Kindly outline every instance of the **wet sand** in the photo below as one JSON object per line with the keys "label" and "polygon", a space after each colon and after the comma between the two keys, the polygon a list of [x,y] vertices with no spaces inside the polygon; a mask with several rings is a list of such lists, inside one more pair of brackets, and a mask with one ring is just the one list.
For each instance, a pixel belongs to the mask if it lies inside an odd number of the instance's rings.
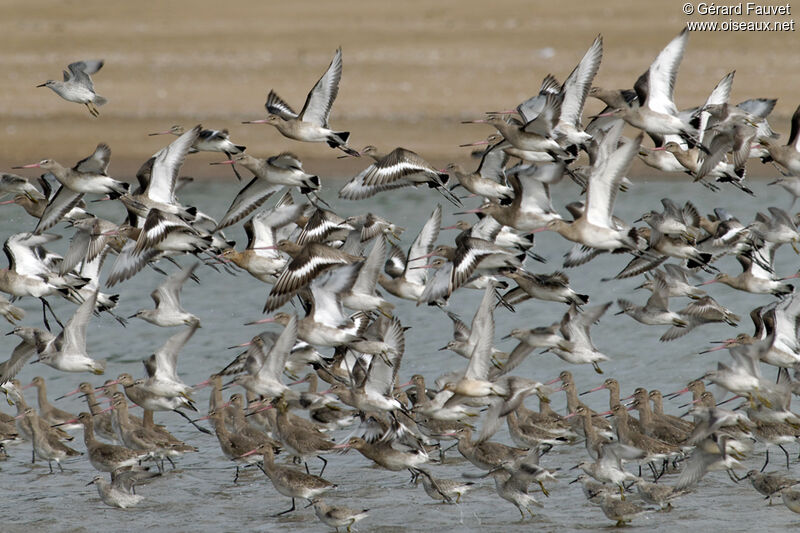
{"label": "wet sand", "polygon": [[[595,84],[606,87],[630,87],[662,47],[690,20],[723,20],[728,17],[686,17],[681,10],[682,2],[546,2],[498,1],[312,2],[276,3],[251,0],[229,3],[208,0],[130,3],[90,1],[5,2],[2,29],[0,108],[0,161],[4,168],[49,157],[71,163],[90,153],[96,142],[107,142],[113,151],[111,171],[125,179],[167,139],[144,135],[177,123],[230,129],[233,138],[261,157],[285,150],[295,151],[318,173],[342,176],[363,166],[355,162],[336,162],[327,146],[303,144],[284,139],[272,127],[241,125],[242,120],[263,118],[265,96],[271,87],[298,110],[307,92],[326,67],[338,45],[344,48],[344,73],[330,123],[334,128],[352,131],[352,145],[404,146],[422,153],[437,165],[466,157],[457,144],[481,139],[492,131],[486,126],[460,125],[461,120],[478,117],[487,110],[506,109],[533,94],[548,72],[563,81],[599,32],[604,35],[605,53]],[[701,104],[718,80],[734,68],[733,102],[759,96],[780,98],[771,121],[777,131],[788,134],[788,120],[797,105],[797,74],[800,70],[797,33],[694,32],[679,73],[675,96],[679,108]],[[110,100],[97,120],[83,107],[63,101],[47,89],[34,87],[49,78],[60,79],[60,70],[73,60],[104,57],[106,66],[94,76],[97,92]],[[200,163],[187,171],[200,177],[219,177],[218,170]],[[751,175],[772,175],[772,170],[754,165]],[[587,115],[601,108],[596,101],[587,105]],[[215,161],[215,156],[201,155],[197,161]]]}

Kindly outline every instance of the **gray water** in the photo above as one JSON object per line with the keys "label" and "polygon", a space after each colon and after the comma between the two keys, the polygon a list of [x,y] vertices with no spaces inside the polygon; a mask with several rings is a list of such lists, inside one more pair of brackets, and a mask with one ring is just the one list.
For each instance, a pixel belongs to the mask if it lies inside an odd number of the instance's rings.
{"label": "gray water", "polygon": [[[64,464],[65,472],[51,475],[42,461],[32,465],[29,443],[8,446],[8,459],[0,463],[0,531],[103,531],[112,530],[195,531],[326,531],[309,507],[277,519],[268,515],[288,508],[291,501],[276,492],[260,470],[248,470],[233,484],[234,465],[223,456],[214,437],[200,433],[174,413],[157,413],[155,418],[181,439],[201,449],[178,460],[177,469],[137,490],[146,498],[137,508],[121,510],[105,507],[89,482],[96,474],[84,455]],[[588,457],[583,445],[558,447],[542,458],[543,467],[560,468],[558,483],[549,485],[550,498],[535,494],[542,505],[536,517],[521,523],[515,506],[496,496],[492,479],[477,480],[478,488],[467,494],[460,505],[442,505],[430,501],[421,488],[410,485],[408,473],[381,471],[356,452],[331,456],[324,477],[339,486],[326,497],[330,503],[370,509],[370,516],[355,527],[363,531],[527,531],[602,530],[614,525],[599,510],[586,502],[569,468]],[[670,344],[657,341],[666,327],[646,327],[625,316],[613,316],[614,305],[593,330],[593,341],[613,360],[602,365],[606,376],[598,376],[589,365],[572,366],[551,355],[532,355],[514,374],[546,382],[566,368],[573,372],[579,391],[594,388],[607,376],[618,378],[625,396],[638,386],[672,392],[728,357],[725,352],[697,355],[709,342],[752,330],[746,315],[751,308],[774,300],[771,296],[754,296],[717,284],[706,287],[713,297],[745,318],[739,330],[723,325],[705,326]],[[237,352],[225,348],[248,340],[260,330],[242,324],[258,318],[269,288],[245,273],[234,276],[203,266],[197,272],[202,284],[186,283],[182,296],[184,307],[201,318],[202,327],[181,353],[177,370],[187,384],[198,383],[226,365]],[[800,520],[780,504],[770,507],[747,481],[735,485],[724,472],[708,474],[692,494],[676,501],[674,511],[641,516],[629,527],[645,530],[695,531],[707,528],[778,530],[800,525]],[[141,362],[176,331],[133,320],[125,329],[107,315],[93,318],[88,331],[89,354],[108,359],[107,376],[66,374],[38,365],[27,365],[17,377],[25,384],[38,374],[47,378],[50,399],[75,388],[81,380],[97,384],[124,371],[142,376]],[[631,222],[648,209],[661,209],[658,199],[667,196],[681,202],[691,199],[703,213],[723,205],[746,223],[771,204],[787,208],[790,198],[782,189],[755,182],[756,199],[730,189],[717,194],[679,179],[673,182],[639,181],[632,190],[619,196],[615,214]],[[430,382],[440,374],[465,366],[466,361],[453,353],[438,351],[451,337],[451,322],[440,310],[397,300],[396,314],[408,330],[400,380],[421,372]],[[332,204],[341,215],[374,211],[408,228],[402,240],[408,246],[441,197],[429,190],[403,190],[358,203],[336,201]],[[603,283],[599,279],[615,274],[629,261],[627,256],[605,256],[568,272],[572,286],[596,304],[623,297],[642,304],[650,293],[634,290],[642,278]],[[511,328],[547,325],[561,318],[565,305],[531,300],[518,306],[516,314],[499,307],[496,313],[496,345],[510,352],[514,340],[499,341]],[[219,219],[237,190],[236,183],[195,183],[181,193],[181,199]],[[122,294],[118,311],[124,317],[152,304],[148,295],[159,281],[159,275],[148,269],[112,289]],[[550,259],[546,265],[528,261],[527,267],[536,273],[557,270],[570,243],[548,232],[536,236],[536,251]],[[4,206],[0,212],[0,239],[34,225],[18,206]],[[445,465],[430,465],[435,476],[454,478],[478,471],[452,450]],[[460,290],[453,297],[449,306],[469,323],[481,296],[478,291]],[[784,276],[795,272],[799,262],[789,246],[778,251],[776,273]],[[575,185],[563,183],[554,190],[554,203],[559,208],[579,194]],[[34,299],[19,303],[28,313],[21,324],[41,327],[40,307]],[[113,220],[122,219],[122,207],[108,202],[91,205],[94,211]],[[607,409],[607,394],[599,392],[582,397],[592,408]],[[53,305],[62,322],[69,318],[74,305],[53,299]],[[73,396],[58,403],[61,408],[77,413],[87,406]],[[762,444],[745,463],[748,468],[760,468],[765,456]],[[0,358],[7,358],[17,338],[0,336]],[[738,272],[738,263],[727,257],[716,265],[727,272]],[[66,237],[50,247],[61,254],[67,249],[69,232],[58,228]],[[226,232],[244,246],[244,232],[239,224]],[[772,455],[770,469],[781,470],[784,459],[779,450]],[[562,392],[553,396],[553,407],[564,413],[566,403]],[[195,394],[201,410],[209,404],[207,388]],[[444,225],[454,222],[453,207],[444,202]],[[675,415],[686,398],[666,403],[666,410]],[[505,426],[494,439],[509,443]],[[441,232],[440,243],[454,238],[454,232]],[[672,300],[671,308],[680,308],[689,301]],[[73,445],[84,450],[79,431]],[[348,434],[347,430],[333,434],[338,441]],[[28,403],[35,403],[35,396],[28,390]],[[795,457],[791,471],[798,473]],[[763,369],[769,377],[775,369]],[[14,410],[1,402],[8,413]]]}

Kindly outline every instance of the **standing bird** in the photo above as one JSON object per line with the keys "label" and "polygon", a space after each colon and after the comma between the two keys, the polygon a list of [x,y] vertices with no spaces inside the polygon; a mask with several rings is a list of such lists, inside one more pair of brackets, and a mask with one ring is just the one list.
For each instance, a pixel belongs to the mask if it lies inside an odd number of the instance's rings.
{"label": "standing bird", "polygon": [[96,117],[100,115],[97,106],[101,106],[107,103],[107,99],[95,93],[93,83],[90,75],[99,71],[104,64],[104,60],[89,60],[75,62],[68,65],[68,71],[63,71],[63,81],[48,80],[36,87],[48,87],[65,100],[85,105],[91,114]]}
{"label": "standing bird", "polygon": [[242,122],[246,124],[269,124],[275,126],[285,137],[306,142],[325,142],[331,147],[340,149],[349,155],[358,157],[359,153],[346,145],[351,132],[341,131],[334,131],[328,128],[329,115],[334,101],[337,95],[342,72],[342,50],[339,48],[325,73],[318,81],[308,94],[304,105],[299,115],[273,91],[269,92],[265,106],[268,113],[267,119]]}

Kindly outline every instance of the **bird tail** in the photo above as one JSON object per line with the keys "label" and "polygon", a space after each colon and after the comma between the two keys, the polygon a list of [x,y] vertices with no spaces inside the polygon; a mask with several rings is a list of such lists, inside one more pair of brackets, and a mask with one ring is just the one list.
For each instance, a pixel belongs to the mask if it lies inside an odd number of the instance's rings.
{"label": "bird tail", "polygon": [[94,364],[92,365],[91,372],[96,375],[100,375],[104,374],[106,366],[106,360],[105,359],[101,360],[95,360]]}
{"label": "bird tail", "polygon": [[303,185],[300,189],[302,194],[308,194],[316,190],[319,190],[321,183],[320,179],[317,175],[313,175],[308,177],[303,180]]}
{"label": "bird tail", "polygon": [[347,146],[347,142],[351,133],[344,131],[342,132],[332,132],[327,138],[327,144],[331,147],[340,149],[348,155],[352,157],[360,157],[359,152]]}
{"label": "bird tail", "polygon": [[95,95],[95,97],[93,101],[94,104],[99,107],[104,105],[108,102],[106,98],[99,95]]}

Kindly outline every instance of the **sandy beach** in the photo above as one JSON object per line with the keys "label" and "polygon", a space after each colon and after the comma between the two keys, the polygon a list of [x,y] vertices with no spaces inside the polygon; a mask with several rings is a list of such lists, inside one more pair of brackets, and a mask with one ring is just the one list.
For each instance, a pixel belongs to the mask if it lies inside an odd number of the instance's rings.
{"label": "sandy beach", "polygon": [[[88,154],[99,141],[107,142],[113,150],[111,171],[125,180],[168,139],[145,135],[178,124],[230,129],[232,138],[260,157],[292,149],[318,174],[342,177],[364,166],[356,161],[336,161],[330,148],[285,140],[272,127],[241,125],[242,120],[263,118],[265,96],[271,87],[297,109],[340,45],[344,51],[344,73],[331,119],[333,128],[352,131],[351,143],[358,148],[368,144],[389,148],[400,145],[420,152],[436,164],[465,159],[467,152],[456,145],[481,139],[492,132],[487,126],[459,124],[462,120],[480,117],[485,111],[510,108],[535,93],[542,78],[550,72],[563,81],[599,32],[604,36],[604,58],[594,84],[605,87],[630,87],[664,45],[690,20],[725,20],[730,17],[685,16],[681,2],[591,2],[453,1],[361,2],[357,1],[272,3],[252,0],[222,4],[211,0],[130,3],[90,1],[5,1],[2,29],[0,108],[0,159],[3,169],[49,157],[71,163]],[[779,98],[770,122],[776,130],[788,136],[788,120],[797,105],[798,37],[797,32],[693,32],[678,78],[675,95],[678,108],[700,105],[718,80],[735,67],[732,101],[755,97]],[[34,87],[48,79],[60,79],[60,72],[70,61],[105,58],[105,67],[94,76],[97,92],[110,100],[96,120],[82,106],[65,102],[47,89]],[[185,172],[201,177],[220,177],[220,170],[201,163],[218,160],[218,156],[201,154]],[[753,164],[751,176],[772,175],[774,170]],[[600,109],[599,102],[589,101],[585,116]]]}

